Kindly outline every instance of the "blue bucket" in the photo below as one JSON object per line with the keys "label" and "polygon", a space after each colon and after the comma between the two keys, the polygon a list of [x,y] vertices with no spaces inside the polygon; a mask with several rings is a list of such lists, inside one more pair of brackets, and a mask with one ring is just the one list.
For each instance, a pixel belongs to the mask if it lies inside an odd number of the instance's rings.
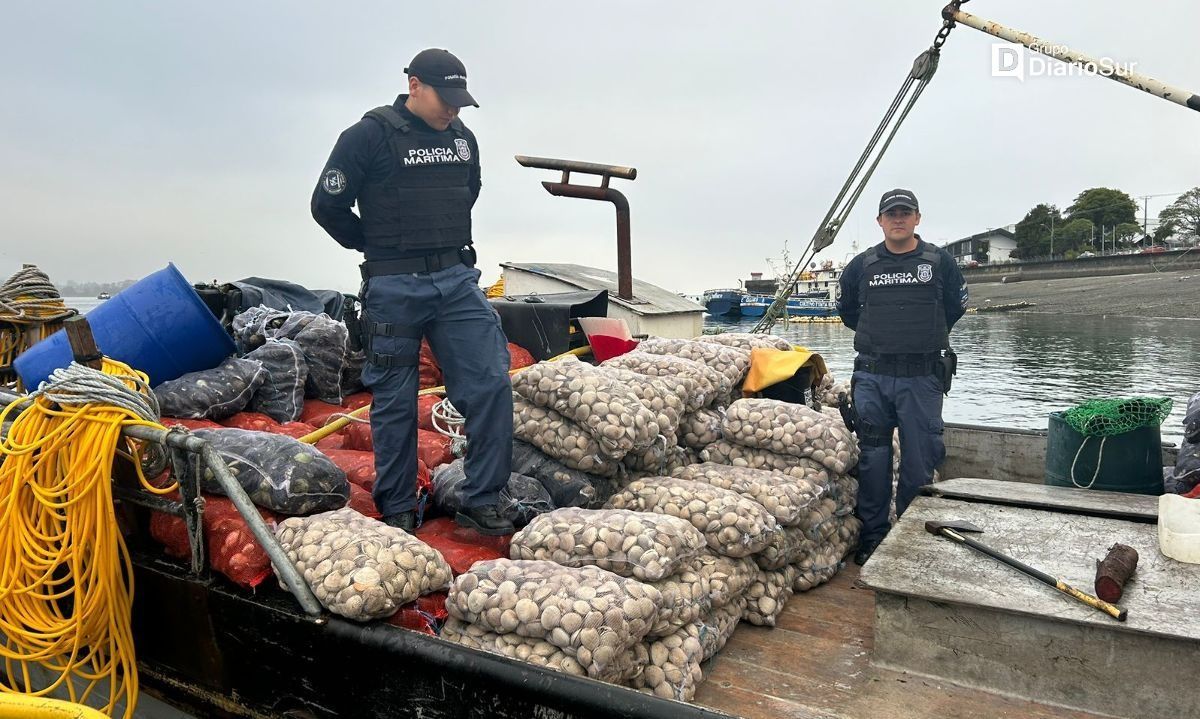
{"label": "blue bucket", "polygon": [[[236,350],[233,341],[192,287],[172,263],[165,268],[145,277],[89,312],[87,318],[98,347],[107,356],[125,363],[147,374],[152,386],[188,373],[214,367]],[[69,365],[73,357],[65,332],[60,330],[20,355],[13,364],[26,388],[33,389],[48,378],[52,371]]]}

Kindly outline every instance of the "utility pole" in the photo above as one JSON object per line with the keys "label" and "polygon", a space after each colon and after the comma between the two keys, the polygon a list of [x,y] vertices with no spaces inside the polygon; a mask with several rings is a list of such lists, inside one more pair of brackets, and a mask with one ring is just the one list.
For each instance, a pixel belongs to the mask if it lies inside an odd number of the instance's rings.
{"label": "utility pole", "polygon": [[1148,228],[1148,204],[1149,196],[1143,196],[1144,209],[1143,222],[1143,236],[1149,235]]}
{"label": "utility pole", "polygon": [[1051,213],[1050,222],[1050,258],[1053,259],[1054,255],[1054,217]]}

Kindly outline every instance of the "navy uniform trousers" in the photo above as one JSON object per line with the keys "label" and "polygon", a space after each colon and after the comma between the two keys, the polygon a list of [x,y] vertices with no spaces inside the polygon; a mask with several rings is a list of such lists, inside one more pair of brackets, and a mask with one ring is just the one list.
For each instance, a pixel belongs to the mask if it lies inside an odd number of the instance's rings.
{"label": "navy uniform trousers", "polygon": [[[443,372],[448,398],[465,420],[465,430],[469,440],[465,464],[464,507],[474,507],[497,503],[499,491],[508,483],[512,449],[512,401],[507,344],[498,315],[478,285],[481,272],[463,263],[434,272],[376,276],[368,279],[363,304],[368,322],[421,326]],[[363,383],[372,390],[373,398],[370,415],[377,475],[373,493],[376,505],[384,516],[416,509],[418,357],[421,339],[387,336],[373,336],[371,352],[411,359],[411,366],[380,367],[368,361],[362,373]]]}
{"label": "navy uniform trousers", "polygon": [[901,460],[896,500],[897,516],[901,515],[924,486],[931,483],[934,470],[945,458],[942,413],[943,396],[942,383],[934,376],[898,377],[876,374],[859,370],[853,373],[853,397],[861,453],[858,468],[859,487],[856,514],[862,520],[861,541],[863,546],[880,541],[889,531],[889,512],[892,496],[892,429],[899,428]]}

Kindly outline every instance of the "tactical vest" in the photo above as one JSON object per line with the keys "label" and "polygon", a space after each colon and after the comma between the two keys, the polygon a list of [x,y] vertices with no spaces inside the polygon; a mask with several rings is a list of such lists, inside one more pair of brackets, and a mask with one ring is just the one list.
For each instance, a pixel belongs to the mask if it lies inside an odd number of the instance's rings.
{"label": "tactical vest", "polygon": [[864,256],[863,271],[858,290],[860,315],[855,331],[854,348],[860,352],[874,354],[929,354],[949,348],[949,336],[943,303],[943,282],[940,270],[943,255],[928,245],[919,253],[899,258],[886,251],[881,243]]}
{"label": "tactical vest", "polygon": [[380,123],[385,131],[385,141],[392,156],[393,168],[384,181],[365,186],[357,198],[365,241],[368,247],[411,250],[436,250],[461,247],[471,242],[471,211],[474,201],[469,185],[471,174],[478,166],[478,158],[466,137],[462,123],[456,118],[445,133],[414,132],[409,121],[392,106],[381,106],[370,111],[364,116]]}

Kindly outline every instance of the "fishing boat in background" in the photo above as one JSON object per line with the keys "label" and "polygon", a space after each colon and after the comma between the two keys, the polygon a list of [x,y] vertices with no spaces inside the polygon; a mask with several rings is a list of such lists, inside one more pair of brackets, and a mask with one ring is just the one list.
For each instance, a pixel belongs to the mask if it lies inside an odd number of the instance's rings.
{"label": "fishing boat in background", "polygon": [[730,316],[740,316],[742,299],[746,296],[746,291],[739,289],[710,289],[703,293],[702,300],[708,314],[715,317]]}

